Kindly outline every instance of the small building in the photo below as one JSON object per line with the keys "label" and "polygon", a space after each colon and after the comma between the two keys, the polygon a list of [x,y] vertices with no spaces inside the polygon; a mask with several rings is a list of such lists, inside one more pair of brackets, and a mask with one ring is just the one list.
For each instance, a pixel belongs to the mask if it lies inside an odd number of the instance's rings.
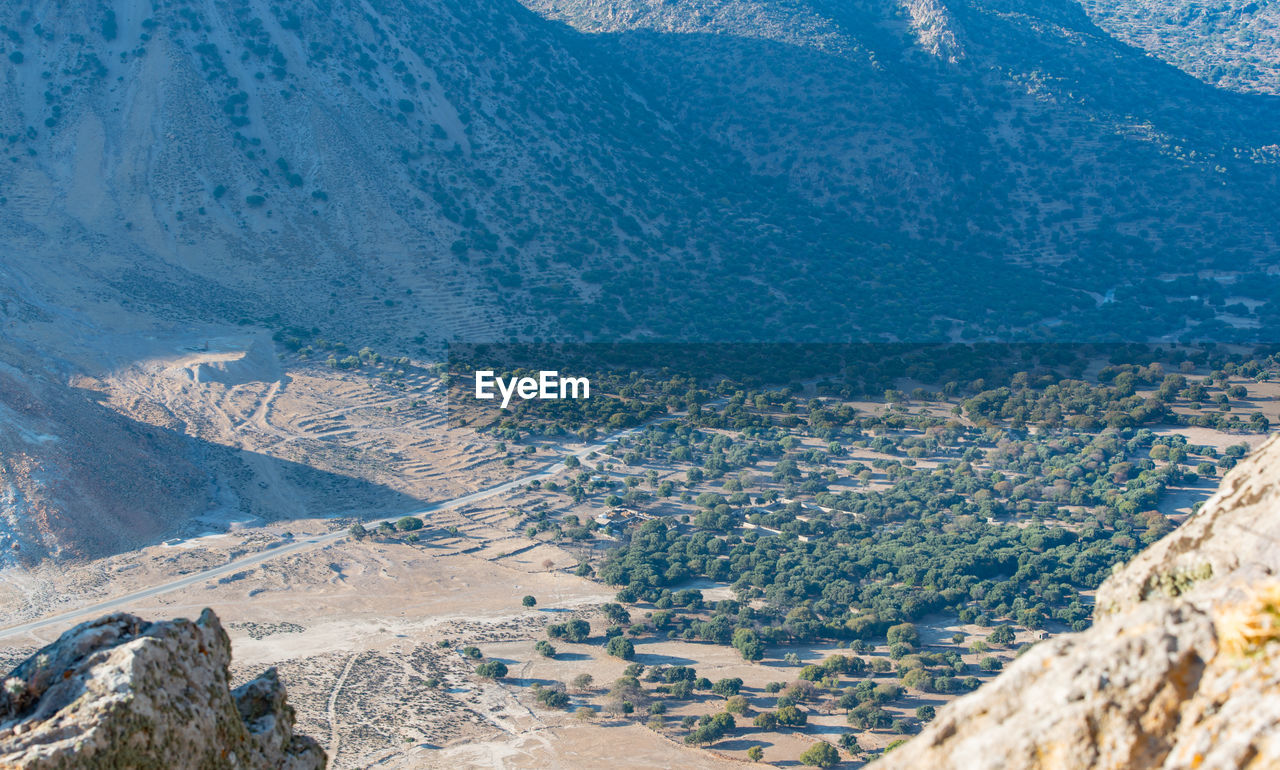
{"label": "small building", "polygon": [[654,518],[652,515],[624,507],[619,507],[604,511],[593,518],[596,523],[602,526],[607,526],[611,524],[618,524],[646,520]]}

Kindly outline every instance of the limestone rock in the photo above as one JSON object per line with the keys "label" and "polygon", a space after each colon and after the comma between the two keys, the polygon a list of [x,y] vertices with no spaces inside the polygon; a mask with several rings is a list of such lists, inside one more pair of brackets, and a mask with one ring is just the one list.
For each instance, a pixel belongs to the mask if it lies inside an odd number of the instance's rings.
{"label": "limestone rock", "polygon": [[0,767],[29,769],[62,768],[279,768],[283,770],[309,770],[326,766],[325,754],[312,739],[293,735],[294,712],[285,702],[285,692],[273,668],[232,692],[229,688],[230,641],[214,613],[206,608],[196,622],[183,619],[151,623],[131,615],[113,614],[75,627],[14,669],[0,687]]}
{"label": "limestone rock", "polygon": [[1099,768],[1280,768],[1280,578],[1280,439],[1275,436],[1226,476],[1219,491],[1183,526],[1150,547],[1105,582],[1098,592],[1098,618],[1092,629],[1042,642],[1020,657],[997,680],[944,708],[920,735],[875,763],[876,770],[929,767],[933,770],[1041,768],[1092,770]]}

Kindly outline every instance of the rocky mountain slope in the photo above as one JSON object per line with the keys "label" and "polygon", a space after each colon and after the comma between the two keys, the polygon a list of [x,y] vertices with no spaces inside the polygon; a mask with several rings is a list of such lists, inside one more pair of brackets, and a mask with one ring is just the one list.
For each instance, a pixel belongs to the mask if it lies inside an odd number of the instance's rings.
{"label": "rocky mountain slope", "polygon": [[[1066,0],[1010,6],[920,2],[528,0],[538,16],[512,0],[291,3],[82,2],[0,3],[0,52],[9,62],[0,85],[0,129],[10,162],[0,165],[0,232],[11,252],[0,287],[85,309],[110,296],[167,317],[289,323],[397,340],[492,339],[508,336],[743,338],[942,338],[952,334],[1112,335],[1119,319],[1129,336],[1244,334],[1273,323],[1262,256],[1273,251],[1280,228],[1264,202],[1275,197],[1276,105],[1222,94],[1111,39]],[[1257,275],[1237,289],[1260,301],[1236,327],[1214,319],[1215,286],[1198,273],[1212,268]],[[1096,298],[1119,286],[1117,301],[1101,309]],[[708,300],[721,303],[717,315],[696,313]]]}
{"label": "rocky mountain slope", "polygon": [[1222,0],[1218,2],[1191,2],[1187,0],[1084,0],[1083,6],[1102,28],[1125,42],[1143,49],[1206,82],[1220,87],[1246,92],[1280,94],[1280,10],[1273,3],[1251,0]]}
{"label": "rocky mountain slope", "polygon": [[1091,629],[1035,645],[993,683],[943,709],[921,734],[877,763],[877,768],[1251,768],[1280,766],[1280,576],[1280,438],[1274,437],[1224,478],[1222,486],[1198,514],[1107,580],[1098,593],[1098,619]]}
{"label": "rocky mountain slope", "polygon": [[[332,335],[395,340],[498,339],[515,335],[760,337],[801,333],[903,333],[847,298],[855,286],[900,306],[897,324],[905,317],[906,271],[878,270],[878,227],[851,228],[748,168],[708,138],[678,128],[592,40],[538,17],[511,0],[276,4],[123,1],[0,5],[0,53],[10,61],[0,88],[0,127],[10,162],[0,167],[0,231],[13,255],[0,279],[15,295],[30,291],[60,308],[87,307],[108,297],[127,298],[130,307],[167,317],[319,326]],[[975,255],[974,269],[931,284],[944,295],[954,282],[983,292],[982,265],[999,266],[993,255]],[[714,295],[741,299],[718,316],[658,312],[656,308],[693,308]],[[908,248],[913,266],[961,264],[956,254],[933,255],[918,245]],[[809,268],[839,262],[846,291],[835,294]],[[823,301],[844,305],[827,332],[816,321]],[[954,296],[957,313],[979,324],[987,313]],[[1004,280],[1025,284],[1035,276],[1014,269]]]}
{"label": "rocky mountain slope", "polygon": [[[652,0],[527,0],[529,5],[588,34],[592,42],[634,72],[638,90],[688,135],[707,136],[763,177],[780,179],[797,195],[859,223],[876,222],[891,254],[910,260],[912,241],[932,243],[937,254],[998,255],[1004,264],[1028,265],[1052,284],[1104,297],[1115,287],[1115,302],[1068,312],[1052,327],[1054,335],[1090,336],[1109,324],[1135,335],[1153,332],[1155,317],[1182,317],[1201,334],[1227,336],[1230,324],[1191,308],[1214,292],[1204,270],[1249,271],[1268,284],[1264,243],[1274,243],[1273,216],[1246,189],[1273,183],[1276,102],[1217,91],[1109,36],[1074,2],[1047,0],[1029,3],[707,0],[671,4]],[[1215,266],[1208,254],[1220,249],[1225,258]],[[1232,243],[1231,230],[1248,236]]]}
{"label": "rocky mountain slope", "polygon": [[1270,98],[1221,92],[1108,36],[1067,0],[974,5],[944,0],[702,0],[674,3],[651,0],[312,0],[291,4],[194,0],[0,1],[0,373],[0,536],[43,555],[87,531],[111,532],[109,549],[153,541],[227,491],[216,479],[251,476],[218,449],[180,440],[179,406],[111,390],[114,374],[149,359],[197,350],[211,339],[297,327],[311,335],[428,359],[447,341],[515,338],[745,340],[1274,338],[1280,329],[1276,163],[1280,163],[1280,107]]}
{"label": "rocky mountain slope", "polygon": [[0,357],[0,549],[0,563],[54,556],[84,555],[83,545],[90,541],[94,552],[121,550],[152,542],[167,532],[171,524],[206,511],[212,488],[195,446],[173,431],[131,419],[97,401],[100,392],[72,387],[40,372],[39,362],[0,341],[0,350],[10,355]]}
{"label": "rocky mountain slope", "polygon": [[12,671],[5,679],[0,697],[0,764],[7,768],[208,768],[278,768],[282,770],[308,770],[325,767],[325,753],[313,739],[293,734],[293,710],[285,703],[285,692],[273,669],[231,692],[228,685],[231,654],[229,639],[213,612],[206,609],[197,621],[180,620],[150,623],[129,615],[112,615],[75,627]]}

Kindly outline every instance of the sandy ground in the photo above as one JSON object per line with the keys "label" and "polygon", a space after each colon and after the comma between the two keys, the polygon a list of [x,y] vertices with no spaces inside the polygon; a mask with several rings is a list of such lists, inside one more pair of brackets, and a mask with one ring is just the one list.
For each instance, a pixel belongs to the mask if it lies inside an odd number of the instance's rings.
{"label": "sandy ground", "polygon": [[[530,647],[548,622],[586,612],[612,595],[601,586],[565,573],[576,561],[551,546],[542,546],[553,567],[529,571],[471,553],[480,538],[465,537],[415,544],[343,541],[330,547],[281,558],[245,574],[164,595],[127,608],[144,617],[196,616],[203,607],[215,608],[232,637],[237,681],[249,678],[269,666],[277,666],[298,712],[298,729],[321,740],[334,759],[333,767],[365,767],[395,759],[393,766],[421,766],[403,753],[415,746],[437,749],[464,741],[497,739],[496,746],[524,733],[541,731],[547,726],[502,685],[479,682],[457,649],[467,644],[487,646],[520,639]],[[5,655],[13,659],[52,639],[54,632],[12,642]],[[526,611],[518,599],[526,593],[540,597],[540,608]],[[435,688],[426,685],[432,677],[441,681]]]}
{"label": "sandy ground", "polygon": [[436,499],[486,485],[536,464],[536,459],[516,454],[512,466],[502,466],[493,440],[448,424],[444,396],[438,378],[420,363],[399,374],[390,366],[369,364],[358,370],[333,369],[323,363],[323,354],[302,360],[277,347],[265,332],[209,339],[179,355],[139,360],[102,378],[114,407],[143,421],[162,421],[204,441],[231,447],[265,458],[257,464],[266,483],[252,502],[275,518],[302,517],[311,512],[271,470],[273,459],[367,480],[420,500]]}

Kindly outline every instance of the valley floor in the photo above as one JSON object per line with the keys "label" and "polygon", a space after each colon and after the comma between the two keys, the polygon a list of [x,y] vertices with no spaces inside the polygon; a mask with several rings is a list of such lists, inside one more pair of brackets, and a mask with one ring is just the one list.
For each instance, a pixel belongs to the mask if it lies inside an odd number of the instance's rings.
{"label": "valley floor", "polygon": [[[164,424],[255,457],[253,483],[238,482],[238,510],[214,510],[190,535],[104,558],[0,571],[0,667],[17,662],[64,631],[69,620],[15,634],[11,628],[163,585],[175,589],[123,602],[119,609],[147,618],[194,617],[206,606],[215,609],[232,636],[238,682],[277,666],[298,716],[298,731],[320,740],[335,767],[724,767],[748,761],[747,749],[760,746],[766,763],[788,767],[816,740],[834,741],[851,728],[833,698],[818,697],[807,705],[808,724],[795,730],[754,727],[753,715],[778,708],[778,684],[794,683],[803,667],[851,650],[835,643],[770,645],[762,661],[747,662],[730,646],[674,636],[635,634],[635,661],[651,671],[687,665],[711,681],[738,677],[748,706],[730,735],[699,749],[686,745],[679,722],[723,711],[725,698],[702,690],[680,700],[647,695],[628,714],[608,691],[630,665],[603,650],[606,610],[617,589],[578,574],[581,564],[597,562],[631,524],[602,528],[586,541],[563,537],[564,529],[606,511],[595,491],[576,502],[563,492],[571,473],[554,463],[570,454],[589,462],[602,491],[627,489],[626,478],[646,476],[646,490],[671,480],[687,493],[647,505],[645,513],[687,528],[691,498],[720,489],[709,481],[687,481],[689,464],[665,460],[617,463],[605,446],[528,441],[534,452],[449,423],[437,380],[424,368],[343,370],[280,357],[268,338],[248,337],[131,365],[94,383],[123,414]],[[1018,626],[1013,642],[993,649],[981,643],[996,626],[936,614],[918,621],[920,651],[956,653],[962,667],[982,680],[995,676],[982,659],[1010,662],[1019,646],[1040,639],[1043,633]],[[373,482],[403,497],[362,512],[350,505],[317,517],[317,505],[291,496],[300,481],[278,475],[284,461]],[[890,488],[885,452],[852,445],[840,468],[877,468],[863,476],[836,474],[830,492],[869,493]],[[394,517],[460,497],[463,503],[426,511],[414,539],[382,532],[359,539],[345,534],[354,521]],[[884,706],[893,719],[911,723],[920,707],[938,707],[957,696],[910,688]],[[1157,434],[1179,433],[1203,448],[1257,443],[1262,437],[1171,425]],[[1159,510],[1177,521],[1214,486],[1206,481],[1168,489]],[[581,643],[554,638],[555,656],[545,658],[536,648],[553,624],[586,619],[592,635]],[[882,727],[855,730],[863,762],[903,736]],[[858,652],[866,662],[880,665],[871,682],[895,683],[890,646],[882,642]],[[1271,382],[1252,390],[1249,405],[1280,423],[1280,393]],[[755,464],[752,494],[783,490],[771,459]],[[683,584],[710,604],[735,597],[726,583],[704,580]],[[559,488],[521,483],[477,499],[464,496],[549,469]],[[485,661],[502,661],[510,672],[496,681],[476,676],[472,646]],[[538,704],[538,688],[565,686],[568,707],[552,709]],[[953,403],[916,404],[905,412],[948,419]],[[628,603],[633,620],[647,622],[658,612],[653,603]],[[882,401],[846,402],[865,413],[888,413]],[[912,455],[920,467],[934,467],[947,458]],[[796,451],[820,450],[825,444],[801,438]],[[557,522],[553,531],[530,526],[535,522]],[[1067,628],[1050,622],[1047,634]]]}

